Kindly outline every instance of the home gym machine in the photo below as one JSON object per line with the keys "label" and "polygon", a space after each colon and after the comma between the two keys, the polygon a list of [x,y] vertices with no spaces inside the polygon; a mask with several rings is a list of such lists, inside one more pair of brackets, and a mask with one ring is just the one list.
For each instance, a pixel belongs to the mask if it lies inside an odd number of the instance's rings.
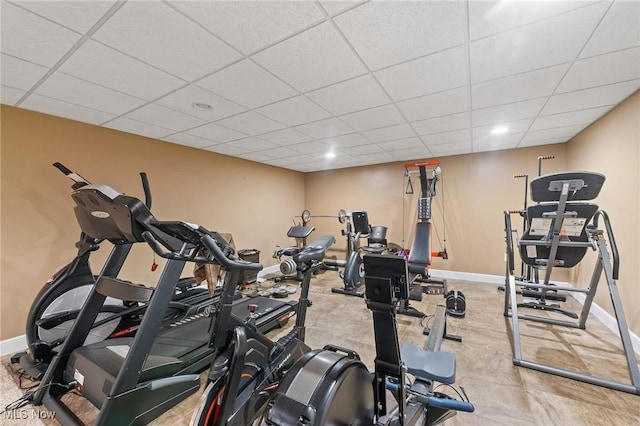
{"label": "home gym machine", "polygon": [[[100,248],[103,240],[93,238],[82,232],[76,246],[78,251],[74,259],[55,273],[44,285],[34,299],[27,317],[25,334],[28,350],[12,356],[12,362],[20,365],[21,372],[27,377],[34,381],[40,380],[53,356],[77,317],[83,304],[94,285],[97,277],[92,273],[89,260],[91,254]],[[84,344],[112,338],[133,335],[140,324],[146,305],[132,301],[109,299],[102,308]],[[179,320],[199,313],[213,302],[205,288],[197,287],[193,277],[178,279],[175,293],[168,309],[164,316],[165,322]],[[73,181],[72,189],[76,190],[84,186],[91,185],[89,181],[57,162],[52,165]],[[151,208],[152,198],[146,174],[140,173],[147,208]]]}
{"label": "home gym machine", "polygon": [[[69,333],[49,365],[34,395],[33,402],[37,405],[43,404],[56,414],[56,419],[63,425],[82,424],[81,420],[62,400],[63,394],[74,389],[99,409],[96,425],[126,424],[146,424],[200,388],[199,373],[210,365],[215,354],[209,331],[215,309],[211,307],[189,317],[167,324],[163,320],[172,299],[177,282],[187,262],[218,263],[226,269],[225,283],[233,288],[228,297],[234,298],[240,270],[259,271],[262,265],[236,260],[233,249],[218,233],[207,233],[208,237],[195,238],[189,224],[157,221],[143,202],[136,198],[122,194],[105,185],[85,185],[72,192],[75,214],[82,231],[91,238],[108,240],[114,247]],[[134,336],[114,338],[82,346],[108,297],[146,304],[146,309]],[[157,253],[159,244],[164,248],[163,256],[167,261],[155,289],[119,279],[118,275],[133,244],[146,241]],[[230,324],[244,324],[241,318],[249,316],[256,328],[258,321],[277,324],[281,317],[290,318],[293,305],[262,298],[252,298],[249,305],[232,304],[228,312]],[[262,320],[257,318],[262,300],[281,303],[283,311],[268,309]]]}
{"label": "home gym machine", "polygon": [[[432,332],[424,348],[408,343],[399,346],[396,314],[398,301],[409,296],[409,281],[406,260],[401,256],[368,254],[364,256],[366,299],[367,306],[373,313],[376,353],[373,376],[355,351],[330,345],[321,350],[311,351],[298,360],[280,383],[275,394],[268,403],[262,419],[262,425],[279,426],[299,424],[312,425],[436,425],[455,415],[457,411],[474,412],[474,407],[462,389],[465,400],[455,399],[434,389],[435,381],[449,386],[455,382],[456,362],[454,354],[439,350],[444,330],[445,308],[441,304],[437,309]],[[387,410],[386,391],[392,392],[398,405],[394,410]],[[404,376],[408,373],[415,377],[410,385]]]}
{"label": "home gym machine", "polygon": [[236,425],[243,426],[254,424],[259,419],[267,404],[282,379],[294,363],[311,349],[304,343],[306,311],[311,304],[308,298],[311,277],[322,265],[325,254],[324,247],[310,245],[293,255],[296,264],[303,276],[295,326],[287,335],[274,342],[248,325],[236,326],[228,321],[230,309],[233,302],[231,297],[232,291],[226,282],[221,305],[215,320],[215,327],[212,333],[212,347],[217,355],[214,360],[209,373],[208,384],[195,411],[190,424],[196,426]]}
{"label": "home gym machine", "polygon": [[[619,255],[608,215],[595,204],[586,202],[597,198],[605,180],[605,175],[589,172],[566,172],[543,175],[530,181],[531,199],[538,204],[527,207],[526,215],[527,227],[522,237],[515,242],[509,210],[504,212],[506,237],[506,252],[507,256],[505,284],[504,315],[511,318],[514,351],[513,364],[519,366],[629,393],[640,395],[640,374],[617,285],[619,269]],[[520,320],[525,320],[560,326],[584,329],[603,272],[607,283],[632,384],[627,384],[560,368],[534,361],[523,359],[520,336]],[[560,310],[533,305],[525,306],[549,311],[549,316],[525,315],[517,310],[524,305],[517,302],[517,289],[520,285],[544,291],[560,291],[579,294],[583,301],[583,306],[579,316],[573,316],[577,321],[553,318],[553,313]],[[599,254],[588,288],[578,288],[553,284],[550,280],[553,269],[574,267],[583,259],[589,247]],[[535,270],[544,269],[543,282],[525,282],[515,279],[515,253],[518,249],[522,261]],[[604,230],[599,228],[599,219],[603,220]],[[607,238],[611,252],[611,257],[607,247]]]}

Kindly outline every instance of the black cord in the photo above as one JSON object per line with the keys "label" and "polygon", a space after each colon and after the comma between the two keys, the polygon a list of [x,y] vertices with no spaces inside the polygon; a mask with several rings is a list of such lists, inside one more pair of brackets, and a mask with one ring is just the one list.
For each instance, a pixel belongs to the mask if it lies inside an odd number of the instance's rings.
{"label": "black cord", "polygon": [[[433,391],[435,394],[435,391],[439,388],[443,386],[445,386],[455,391],[459,398],[463,401],[470,402],[468,398],[463,397],[461,393],[453,386],[448,384],[441,384],[437,386],[436,386]],[[466,397],[466,392],[465,394],[464,389],[461,385],[460,388],[465,395]],[[442,394],[445,395],[447,394]]]}

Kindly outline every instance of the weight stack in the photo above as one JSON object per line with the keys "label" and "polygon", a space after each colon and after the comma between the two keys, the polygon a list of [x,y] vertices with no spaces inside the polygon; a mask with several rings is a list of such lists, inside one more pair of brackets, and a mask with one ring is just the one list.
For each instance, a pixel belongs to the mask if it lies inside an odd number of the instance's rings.
{"label": "weight stack", "polygon": [[[259,257],[260,251],[256,249],[244,249],[238,251],[238,254],[241,259],[254,263],[259,263]],[[238,286],[242,286],[244,284],[253,283],[257,281],[257,271],[241,271],[238,281]]]}

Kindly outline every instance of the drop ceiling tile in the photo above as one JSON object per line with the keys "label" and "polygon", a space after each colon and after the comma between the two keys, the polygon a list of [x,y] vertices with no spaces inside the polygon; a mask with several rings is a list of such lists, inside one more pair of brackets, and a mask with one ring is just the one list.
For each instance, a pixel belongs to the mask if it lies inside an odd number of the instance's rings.
{"label": "drop ceiling tile", "polygon": [[295,96],[298,92],[253,62],[247,59],[230,66],[198,81],[197,85],[248,108],[254,108],[281,100],[290,97]]}
{"label": "drop ceiling tile", "polygon": [[567,138],[565,137],[560,137],[558,138],[554,138],[538,140],[524,141],[521,142],[518,146],[519,148],[531,146],[536,146],[554,144],[567,142]]}
{"label": "drop ceiling tile", "polygon": [[309,142],[305,142],[287,146],[299,153],[309,154],[318,153],[322,153],[326,152],[329,148],[327,145],[319,141],[311,141]]}
{"label": "drop ceiling tile", "polygon": [[602,21],[580,54],[580,58],[587,57],[640,45],[640,26],[638,23],[640,19],[640,2],[636,1],[615,1],[612,5]]}
{"label": "drop ceiling tile", "polygon": [[468,65],[464,45],[430,55],[375,72],[375,75],[380,83],[395,101],[406,99],[439,92],[463,86],[468,84]]}
{"label": "drop ceiling tile", "polygon": [[531,131],[535,130],[539,130],[565,126],[569,125],[588,124],[595,121],[614,107],[614,105],[600,107],[594,108],[544,116],[540,116],[535,120],[530,128]]}
{"label": "drop ceiling tile", "polygon": [[275,158],[285,158],[295,156],[300,154],[299,152],[292,149],[288,147],[280,147],[276,148],[268,149],[261,152],[267,155],[271,156]]}
{"label": "drop ceiling tile", "polygon": [[554,93],[561,93],[631,80],[640,78],[640,48],[633,48],[575,61]]}
{"label": "drop ceiling tile", "polygon": [[365,145],[350,147],[343,148],[342,151],[351,156],[357,157],[370,154],[379,153],[385,152],[380,147],[375,144],[369,144]]}
{"label": "drop ceiling tile", "polygon": [[60,66],[59,71],[133,96],[147,100],[152,100],[185,84],[184,81],[162,71],[156,69],[133,58],[92,40],[87,40],[79,49]]}
{"label": "drop ceiling tile", "polygon": [[475,153],[493,151],[512,149],[516,148],[519,144],[516,142],[510,142],[502,144],[497,143],[483,142],[474,142],[472,152]]}
{"label": "drop ceiling tile", "polygon": [[361,164],[365,165],[370,165],[397,161],[396,157],[392,154],[384,151],[368,153],[358,154],[357,157],[362,163]]}
{"label": "drop ceiling tile", "polygon": [[27,91],[47,73],[49,69],[32,63],[21,60],[2,53],[0,63],[0,76],[2,84],[11,87]]}
{"label": "drop ceiling tile", "polygon": [[262,115],[252,111],[250,111],[218,121],[217,123],[238,131],[252,135],[270,132],[283,128],[284,126]]}
{"label": "drop ceiling tile", "polygon": [[559,82],[568,67],[568,64],[560,64],[552,67],[511,76],[472,85],[472,103],[473,109],[481,108],[516,102],[540,97],[544,95],[550,95]]}
{"label": "drop ceiling tile", "polygon": [[477,109],[472,111],[472,123],[474,127],[495,124],[523,119],[536,117],[546,101],[546,97],[523,101],[492,107]]}
{"label": "drop ceiling tile", "polygon": [[411,123],[416,132],[420,135],[440,133],[447,131],[460,130],[468,128],[470,124],[469,112],[464,112],[462,113],[454,114],[430,119],[422,120]]}
{"label": "drop ceiling tile", "polygon": [[37,88],[36,93],[78,105],[118,115],[125,113],[144,104],[144,100],[127,95],[59,72],[55,72]]}
{"label": "drop ceiling tile", "polygon": [[473,140],[472,145],[473,152],[493,151],[498,150],[515,148],[522,138],[523,133],[514,133],[516,134],[492,135]]}
{"label": "drop ceiling tile", "polygon": [[337,136],[322,140],[323,143],[335,149],[340,149],[348,147],[363,145],[371,143],[370,141],[365,138],[362,134],[358,133],[353,133],[351,134]]}
{"label": "drop ceiling tile", "polygon": [[[199,26],[164,3],[135,1],[126,3],[94,34],[93,38],[132,56],[139,58],[144,61],[187,81],[192,81],[240,58],[241,54],[231,48]],[[142,21],[146,25],[139,25]]]}
{"label": "drop ceiling tile", "polygon": [[541,112],[541,115],[548,115],[571,111],[615,104],[620,102],[637,90],[640,86],[640,79],[620,83],[556,95],[551,97]]}
{"label": "drop ceiling tile", "polygon": [[335,117],[330,119],[322,120],[317,122],[305,124],[300,126],[297,126],[296,129],[305,134],[315,139],[321,139],[353,133],[353,129]]}
{"label": "drop ceiling tile", "polygon": [[257,111],[264,115],[288,126],[293,126],[332,117],[329,113],[303,96],[298,96],[293,98],[287,99],[258,109]]}
{"label": "drop ceiling tile", "polygon": [[388,152],[394,153],[400,150],[415,148],[424,148],[424,145],[420,138],[415,137],[386,142],[380,143],[376,145]]}
{"label": "drop ceiling tile", "polygon": [[416,135],[412,128],[407,124],[401,124],[399,125],[362,132],[363,135],[370,140],[377,143],[380,142],[395,140],[416,136]]}
{"label": "drop ceiling tile", "polygon": [[411,161],[421,159],[430,158],[433,156],[430,150],[423,146],[422,147],[410,148],[411,149],[400,150],[393,152],[393,156],[400,161]]}
{"label": "drop ceiling tile", "polygon": [[251,53],[279,40],[323,19],[324,15],[312,1],[216,1],[210,2],[198,1],[194,2],[172,1],[172,5],[244,53]]}
{"label": "drop ceiling tile", "polygon": [[293,129],[287,128],[278,131],[262,134],[258,138],[277,144],[281,146],[286,146],[297,143],[304,142],[311,140],[309,136],[303,134]]}
{"label": "drop ceiling tile", "polygon": [[178,144],[195,148],[201,148],[212,145],[215,143],[208,139],[201,138],[187,133],[178,133],[163,138],[162,140]]}
{"label": "drop ceiling tile", "polygon": [[273,158],[269,156],[260,152],[249,152],[251,153],[241,154],[240,153],[239,157],[247,160],[262,163],[267,160],[271,160]]}
{"label": "drop ceiling tile", "polygon": [[476,41],[470,43],[470,59],[471,79],[473,83],[507,76],[513,74],[530,71],[559,64],[573,60],[577,55],[587,39],[607,9],[607,3],[601,3],[573,11],[529,25]]}
{"label": "drop ceiling tile", "polygon": [[404,119],[393,103],[388,105],[382,106],[341,116],[340,118],[357,131],[363,131],[377,128],[386,127],[403,123]]}
{"label": "drop ceiling tile", "polygon": [[174,132],[173,130],[164,128],[150,124],[134,120],[124,117],[119,117],[102,125],[105,127],[137,135],[139,135],[155,139],[160,139]]}
{"label": "drop ceiling tile", "polygon": [[439,145],[444,143],[465,141],[466,140],[468,141],[471,137],[471,133],[468,129],[456,130],[449,132],[435,133],[428,135],[423,135],[419,137],[427,146],[434,145]]}
{"label": "drop ceiling tile", "polygon": [[397,105],[409,121],[413,121],[463,112],[469,110],[469,89],[464,87],[430,95],[424,96],[409,100],[398,102]]}
{"label": "drop ceiling tile", "polygon": [[465,141],[463,142],[458,142],[443,144],[435,145],[431,145],[428,149],[436,156],[449,156],[454,155],[467,154],[472,152],[472,141]]}
{"label": "drop ceiling tile", "polygon": [[181,131],[205,124],[207,122],[194,116],[189,115],[155,104],[149,104],[127,114],[126,117],[135,120],[140,121],[162,127],[172,129],[176,131]]}
{"label": "drop ceiling tile", "polygon": [[325,160],[325,155],[323,150],[319,152],[309,153],[302,155],[298,153],[298,155],[287,157],[288,162],[290,165],[297,164],[302,164],[309,163],[313,162],[317,160]]}
{"label": "drop ceiling tile", "polygon": [[318,0],[322,6],[327,12],[328,14],[333,15],[337,13],[341,12],[349,8],[352,8],[360,4],[366,3],[364,1],[350,0],[342,0],[344,1],[336,0]]}
{"label": "drop ceiling tile", "polygon": [[1,48],[2,52],[38,64],[48,67],[52,67],[80,40],[81,36],[78,34],[7,2],[2,2],[2,7],[0,31],[2,43]]}
{"label": "drop ceiling tile", "polygon": [[311,99],[335,115],[340,115],[370,108],[389,103],[390,100],[374,79],[369,73],[362,76],[355,78],[307,93],[307,97]]}
{"label": "drop ceiling tile", "polygon": [[80,106],[36,94],[32,94],[24,101],[19,106],[23,108],[74,120],[99,125],[115,117],[115,115]]}
{"label": "drop ceiling tile", "polygon": [[591,1],[577,1],[520,1],[516,2],[494,1],[472,1],[468,2],[470,29],[470,36],[472,40],[516,28],[563,13],[570,10],[580,8],[595,2]]}
{"label": "drop ceiling tile", "polygon": [[434,134],[424,135],[420,137],[427,146],[453,142],[465,141],[470,139],[471,135],[470,131],[467,129],[459,130],[440,133]]}
{"label": "drop ceiling tile", "polygon": [[225,143],[226,144],[221,144],[213,145],[209,147],[203,148],[208,151],[214,152],[225,155],[232,156],[236,156],[247,153],[247,150],[237,146],[230,145]]}
{"label": "drop ceiling tile", "polygon": [[11,105],[15,105],[15,103],[19,101],[26,93],[25,91],[8,86],[2,85],[0,89],[0,100],[2,104]]}
{"label": "drop ceiling tile", "polygon": [[523,142],[537,140],[541,140],[553,138],[565,138],[565,142],[571,138],[587,127],[587,124],[581,124],[579,125],[559,127],[549,129],[530,131],[526,134],[522,140]]}
{"label": "drop ceiling tile", "polygon": [[99,1],[26,1],[20,2],[20,6],[49,19],[61,25],[83,34],[93,27],[98,21],[116,2],[103,0]]}
{"label": "drop ceiling tile", "polygon": [[224,143],[238,139],[244,138],[248,136],[246,133],[239,132],[219,125],[214,123],[210,123],[187,131],[186,133],[206,139],[216,143]]}
{"label": "drop ceiling tile", "polygon": [[[213,121],[246,111],[245,108],[239,105],[192,84],[165,96],[154,102],[184,113],[198,117],[207,121]],[[211,106],[211,110],[202,110],[194,108],[193,103],[203,103]]]}
{"label": "drop ceiling tile", "polygon": [[[528,130],[532,123],[534,119],[525,119],[523,120],[514,121],[506,122],[501,122],[499,127],[504,127],[507,129],[505,133],[496,136],[506,135],[514,133],[518,133],[521,134]],[[493,136],[492,130],[497,126],[493,125],[488,126],[479,126],[473,128],[473,139],[476,140],[480,138],[489,137]]]}
{"label": "drop ceiling tile", "polygon": [[325,22],[263,51],[253,56],[255,61],[297,89],[303,92],[312,90],[366,73],[366,69],[346,44],[330,23]]}
{"label": "drop ceiling tile", "polygon": [[372,69],[377,69],[458,45],[463,43],[467,23],[465,2],[396,2],[382,1],[380,2],[370,2],[338,16],[334,20],[349,41],[368,66]]}
{"label": "drop ceiling tile", "polygon": [[282,167],[290,165],[290,162],[285,158],[271,158],[273,159],[264,160],[265,165],[266,164],[271,165],[278,167]]}
{"label": "drop ceiling tile", "polygon": [[275,148],[279,146],[275,144],[268,142],[264,140],[253,137],[248,138],[240,139],[226,143],[226,145],[230,146],[234,146],[249,151],[260,151]]}

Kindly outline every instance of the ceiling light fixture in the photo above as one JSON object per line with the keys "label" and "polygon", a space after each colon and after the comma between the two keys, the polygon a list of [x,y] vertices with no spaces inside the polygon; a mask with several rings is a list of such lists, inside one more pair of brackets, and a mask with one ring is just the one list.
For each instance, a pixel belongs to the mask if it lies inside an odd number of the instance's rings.
{"label": "ceiling light fixture", "polygon": [[325,154],[325,158],[330,159],[335,158],[336,154],[333,152],[329,152]]}
{"label": "ceiling light fixture", "polygon": [[502,134],[506,133],[509,129],[508,128],[503,126],[498,126],[500,127],[496,127],[490,132],[493,134]]}
{"label": "ceiling light fixture", "polygon": [[208,111],[213,109],[213,107],[209,104],[197,102],[196,102],[192,104],[192,107],[195,109],[203,111]]}

